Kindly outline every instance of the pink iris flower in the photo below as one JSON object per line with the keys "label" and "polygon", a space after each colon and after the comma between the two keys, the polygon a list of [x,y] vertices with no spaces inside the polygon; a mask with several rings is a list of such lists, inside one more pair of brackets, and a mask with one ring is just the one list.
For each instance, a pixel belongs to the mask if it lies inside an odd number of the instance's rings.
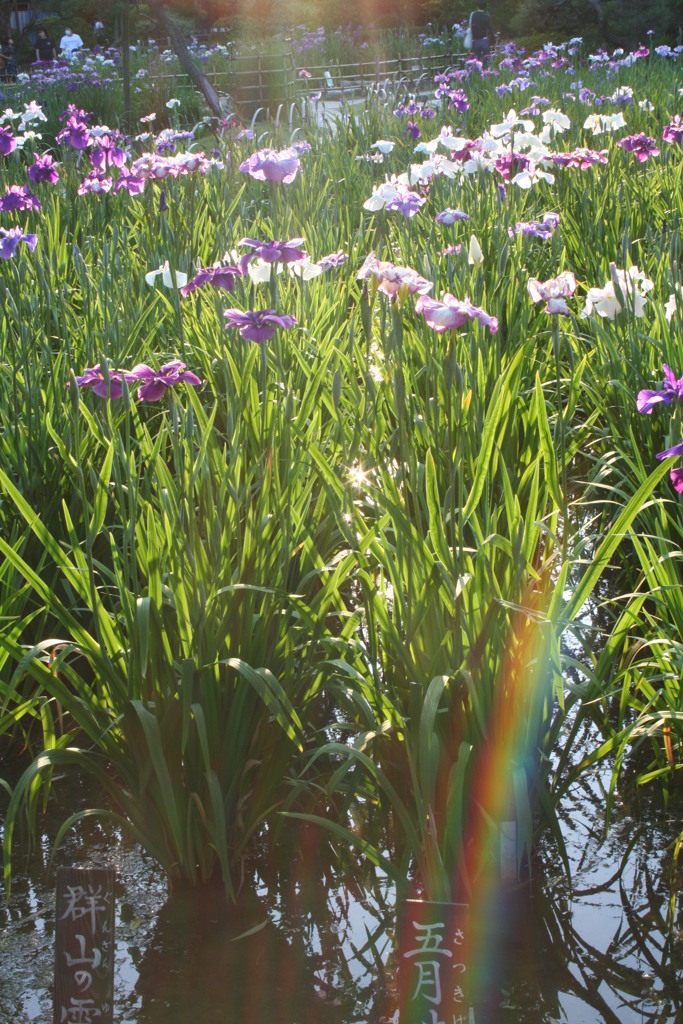
{"label": "pink iris flower", "polygon": [[240,172],[249,174],[257,180],[276,182],[286,184],[291,183],[300,169],[300,164],[297,151],[291,147],[280,151],[276,151],[268,148],[256,152],[239,166]]}
{"label": "pink iris flower", "polygon": [[468,299],[460,300],[447,292],[440,302],[422,294],[417,300],[415,306],[416,313],[424,315],[427,322],[437,333],[442,333],[448,330],[456,329],[473,320],[478,320],[494,334],[498,329],[498,322],[497,318],[488,314],[482,309],[473,305]]}

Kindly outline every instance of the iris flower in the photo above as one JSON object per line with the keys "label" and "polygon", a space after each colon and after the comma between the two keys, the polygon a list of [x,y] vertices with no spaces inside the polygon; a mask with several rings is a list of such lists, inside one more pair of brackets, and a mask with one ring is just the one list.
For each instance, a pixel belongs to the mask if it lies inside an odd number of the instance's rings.
{"label": "iris flower", "polygon": [[4,197],[0,198],[0,211],[5,212],[14,212],[30,210],[41,211],[41,204],[37,197],[31,193],[28,186],[21,186],[13,185],[9,186]]}
{"label": "iris flower", "polygon": [[641,318],[644,314],[644,306],[646,299],[646,294],[654,287],[654,283],[649,279],[635,266],[630,267],[628,271],[621,270],[611,263],[610,268],[610,279],[603,288],[590,288],[586,297],[586,304],[581,314],[583,320],[595,311],[599,316],[614,320],[615,316],[622,311],[622,304],[616,293],[617,286],[622,296],[630,297],[633,311],[635,316]]}
{"label": "iris flower", "polygon": [[366,258],[357,275],[358,280],[374,279],[377,289],[394,300],[399,294],[425,294],[431,290],[433,286],[431,282],[422,277],[415,271],[406,267],[400,267],[386,261],[379,261],[373,251]]}
{"label": "iris flower", "polygon": [[24,234],[19,227],[7,229],[0,227],[0,259],[11,259],[18,245],[22,242],[28,245],[30,251],[34,250],[37,243],[37,235],[33,234]]}
{"label": "iris flower", "polygon": [[237,266],[223,266],[219,262],[210,267],[200,269],[196,275],[185,285],[179,289],[183,298],[193,291],[205,285],[209,285],[217,289],[222,289],[232,292],[234,289],[236,277],[243,274]]}
{"label": "iris flower", "polygon": [[448,330],[456,329],[473,320],[478,320],[494,334],[498,329],[498,322],[497,318],[488,314],[482,309],[473,305],[468,299],[460,300],[447,292],[440,302],[422,294],[417,300],[415,306],[415,313],[424,314],[427,324],[438,333],[442,333]]}
{"label": "iris flower", "polygon": [[258,343],[270,340],[278,327],[285,329],[289,329],[297,323],[296,317],[286,314],[277,314],[275,310],[251,311],[242,311],[234,308],[225,310],[224,315],[226,319],[226,329],[232,327],[238,329],[240,336],[246,340]]}
{"label": "iris flower", "polygon": [[12,129],[9,127],[0,127],[0,154],[7,155],[16,148],[16,140],[12,134]]}
{"label": "iris flower", "polygon": [[35,164],[30,166],[27,171],[29,179],[35,183],[48,182],[53,184],[57,182],[59,177],[58,165],[48,153],[42,156],[35,155]]}
{"label": "iris flower", "polygon": [[256,152],[240,165],[239,170],[243,173],[247,173],[258,180],[275,182],[287,184],[292,182],[301,168],[297,152],[291,147],[278,152],[268,148]]}
{"label": "iris flower", "polygon": [[666,126],[663,131],[663,140],[673,144],[681,144],[683,141],[683,123],[680,115],[675,115],[669,125]]}
{"label": "iris flower", "polygon": [[260,241],[248,238],[242,238],[239,244],[249,246],[253,251],[240,257],[239,266],[241,274],[246,273],[249,263],[253,260],[260,259],[265,263],[276,263],[283,264],[297,262],[307,258],[307,252],[302,247],[304,243],[304,238],[296,238],[285,242],[273,240],[269,241]]}
{"label": "iris flower", "polygon": [[446,226],[451,226],[459,221],[471,219],[469,215],[458,209],[447,208],[436,214],[435,221]]}
{"label": "iris flower", "polygon": [[577,284],[574,274],[569,271],[564,271],[558,277],[542,282],[534,278],[529,279],[527,286],[530,297],[534,303],[546,300],[545,312],[549,314],[569,314],[570,312],[565,300],[574,295]]}
{"label": "iris flower", "polygon": [[124,377],[128,384],[136,379],[132,374],[115,371],[109,371],[109,386],[99,363],[93,367],[86,369],[83,375],[75,378],[79,389],[92,388],[93,392],[99,396],[104,398],[119,399],[122,395],[122,381]]}
{"label": "iris flower", "polygon": [[198,386],[203,382],[193,372],[186,370],[186,364],[177,359],[162,365],[159,371],[155,371],[146,364],[139,364],[125,377],[129,380],[141,382],[137,394],[140,401],[156,401],[164,397],[166,390],[181,382],[194,386]]}
{"label": "iris flower", "polygon": [[179,271],[175,270],[175,284],[174,277],[170,269],[168,259],[160,267],[155,270],[148,272],[145,276],[145,280],[147,284],[153,287],[156,279],[160,274],[162,277],[162,281],[165,287],[170,288],[183,288],[187,283],[187,275]]}
{"label": "iris flower", "polygon": [[642,389],[637,396],[637,409],[639,413],[650,414],[655,405],[660,404],[668,405],[677,400],[683,402],[683,377],[677,380],[669,365],[663,364],[664,381],[660,390]]}
{"label": "iris flower", "polygon": [[654,138],[649,137],[643,133],[639,133],[631,136],[626,137],[618,141],[617,145],[632,153],[641,163],[645,162],[650,156],[658,156],[660,152],[656,145]]}

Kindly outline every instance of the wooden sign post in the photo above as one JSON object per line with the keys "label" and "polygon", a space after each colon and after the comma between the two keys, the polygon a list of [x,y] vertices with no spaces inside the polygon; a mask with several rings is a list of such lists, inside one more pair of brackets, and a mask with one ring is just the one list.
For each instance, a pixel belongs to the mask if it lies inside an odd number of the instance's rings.
{"label": "wooden sign post", "polygon": [[469,1024],[469,1007],[467,979],[469,936],[469,906],[465,904],[443,903],[407,899],[401,906],[399,944],[399,1024]]}
{"label": "wooden sign post", "polygon": [[63,867],[57,870],[56,922],[56,949],[53,1024],[113,1024],[114,920],[114,869],[92,869]]}

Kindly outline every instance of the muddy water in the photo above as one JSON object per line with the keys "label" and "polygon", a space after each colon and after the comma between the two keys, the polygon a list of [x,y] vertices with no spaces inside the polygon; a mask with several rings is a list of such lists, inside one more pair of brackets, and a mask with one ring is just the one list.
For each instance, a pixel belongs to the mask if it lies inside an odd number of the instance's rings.
{"label": "muddy water", "polygon": [[[329,845],[311,832],[293,838],[276,856],[264,846],[247,875],[237,908],[226,906],[219,892],[167,894],[165,881],[153,863],[118,834],[90,824],[71,837],[57,856],[58,862],[85,865],[110,864],[117,868],[115,1024],[329,1024],[383,1024],[391,1019],[394,966],[395,899],[391,885],[355,863],[341,873]],[[584,777],[561,807],[562,825],[572,869],[573,890],[569,888],[551,843],[540,843],[531,886],[522,887],[507,904],[491,912],[487,988],[476,1009],[476,1023],[613,1024],[683,1021],[683,910],[677,909],[671,929],[666,922],[670,893],[670,847],[683,825],[683,807],[663,807],[655,790],[639,794],[626,788],[606,839],[603,818],[608,772],[604,768]],[[87,801],[88,794],[68,782],[57,786],[65,805],[51,809],[38,850],[17,874],[8,905],[0,906],[0,1023],[50,1022],[54,949],[54,877],[46,874],[50,835],[77,801]],[[495,946],[502,933],[508,935],[504,950]]]}

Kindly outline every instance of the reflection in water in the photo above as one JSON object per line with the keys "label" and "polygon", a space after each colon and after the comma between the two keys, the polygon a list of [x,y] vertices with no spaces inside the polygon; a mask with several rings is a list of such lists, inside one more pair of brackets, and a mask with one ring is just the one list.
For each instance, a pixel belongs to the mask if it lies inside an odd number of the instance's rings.
{"label": "reflection in water", "polygon": [[[395,898],[392,886],[356,859],[341,867],[328,837],[310,828],[293,827],[269,847],[265,839],[248,869],[237,907],[226,906],[221,891],[177,892],[169,899],[157,867],[117,835],[94,828],[71,837],[57,859],[61,863],[114,863],[119,873],[117,904],[116,1024],[318,1024],[383,1024],[392,1019],[395,1002]],[[680,903],[672,927],[668,929],[670,844],[680,831],[681,808],[662,809],[656,789],[633,795],[627,789],[606,840],[603,821],[606,775],[597,770],[573,787],[562,808],[563,827],[573,874],[573,892],[559,871],[555,848],[541,842],[535,859],[531,885],[515,887],[483,908],[471,908],[481,951],[475,1024],[617,1024],[674,1024],[683,1020],[683,914]],[[45,844],[32,859],[29,872],[18,877],[9,905],[0,902],[0,1021],[28,1024],[50,1020],[54,930],[54,879],[45,882]],[[46,830],[54,836],[54,821],[47,817]],[[79,791],[61,796],[74,804]]]}

